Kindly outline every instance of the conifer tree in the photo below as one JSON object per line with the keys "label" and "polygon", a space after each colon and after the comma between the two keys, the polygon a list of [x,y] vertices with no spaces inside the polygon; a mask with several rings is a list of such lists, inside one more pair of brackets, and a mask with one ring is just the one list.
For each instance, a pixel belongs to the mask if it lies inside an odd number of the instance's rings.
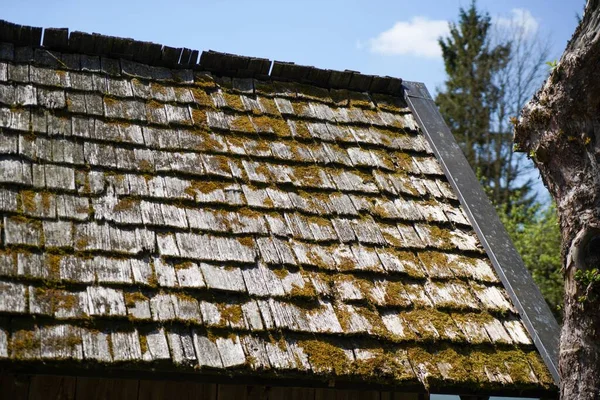
{"label": "conifer tree", "polygon": [[492,25],[490,16],[486,13],[481,13],[473,1],[468,9],[460,9],[458,23],[450,23],[449,37],[439,39],[447,75],[444,89],[438,93],[436,100],[441,112],[477,176],[495,204],[500,205],[511,200],[511,196],[500,195],[497,185],[501,185],[505,189],[514,189],[515,176],[507,167],[507,146],[509,154],[512,146],[512,134],[509,128],[502,132],[492,132],[492,125],[503,99],[502,88],[496,84],[496,75],[508,64],[511,48],[509,42],[492,45]]}

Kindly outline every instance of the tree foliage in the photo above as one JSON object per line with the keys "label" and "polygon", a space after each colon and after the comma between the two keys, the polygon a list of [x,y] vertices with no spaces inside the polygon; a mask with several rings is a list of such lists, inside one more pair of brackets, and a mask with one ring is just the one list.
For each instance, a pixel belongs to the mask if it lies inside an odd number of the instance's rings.
{"label": "tree foliage", "polygon": [[499,155],[498,149],[504,142],[510,142],[511,138],[507,136],[508,132],[499,132],[495,135],[490,134],[493,117],[502,98],[501,88],[495,83],[495,77],[508,63],[510,52],[510,43],[492,45],[491,39],[492,25],[490,16],[479,12],[473,2],[468,10],[460,9],[458,23],[450,23],[450,35],[439,40],[448,78],[445,83],[445,88],[436,96],[436,102],[471,166],[486,189],[493,189],[495,183],[493,177],[499,173],[495,172],[505,164]]}
{"label": "tree foliage", "polygon": [[541,203],[536,203],[532,206],[516,205],[510,214],[504,209],[499,209],[499,215],[511,238],[516,248],[540,289],[546,301],[557,318],[560,320],[562,315],[563,291],[563,280],[561,266],[560,248],[561,244],[560,232],[556,210],[554,204],[544,208]]}

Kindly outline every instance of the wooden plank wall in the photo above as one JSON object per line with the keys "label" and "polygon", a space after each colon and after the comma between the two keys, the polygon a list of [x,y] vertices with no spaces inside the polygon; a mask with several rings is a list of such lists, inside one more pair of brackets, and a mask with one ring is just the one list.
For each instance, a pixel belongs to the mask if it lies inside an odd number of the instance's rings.
{"label": "wooden plank wall", "polygon": [[429,400],[428,395],[385,392],[335,389],[282,387],[273,387],[250,385],[236,385],[201,383],[183,381],[119,379],[36,375],[32,376],[0,374],[0,400],[167,400],[171,399],[176,400]]}

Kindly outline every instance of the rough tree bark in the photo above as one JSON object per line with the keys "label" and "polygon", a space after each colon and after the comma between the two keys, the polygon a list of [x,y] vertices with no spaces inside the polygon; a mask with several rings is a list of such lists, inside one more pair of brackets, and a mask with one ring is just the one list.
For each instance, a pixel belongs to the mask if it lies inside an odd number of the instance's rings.
{"label": "rough tree bark", "polygon": [[525,151],[533,158],[545,183],[557,204],[562,235],[562,253],[565,282],[564,324],[562,329],[559,366],[561,399],[600,399],[600,275],[598,271],[600,267],[600,0],[588,0],[583,17],[558,64],[554,68],[549,78],[530,102],[525,106],[515,127],[515,143],[520,150]]}

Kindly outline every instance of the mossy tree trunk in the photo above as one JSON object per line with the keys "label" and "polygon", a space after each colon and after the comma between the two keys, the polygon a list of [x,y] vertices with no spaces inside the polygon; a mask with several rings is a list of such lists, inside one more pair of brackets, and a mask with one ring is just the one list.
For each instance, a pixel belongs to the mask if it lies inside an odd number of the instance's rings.
{"label": "mossy tree trunk", "polygon": [[583,17],[564,53],[545,84],[524,108],[515,129],[515,142],[518,148],[531,156],[539,169],[545,184],[556,201],[562,236],[562,258],[565,276],[565,302],[559,364],[561,399],[600,399],[600,276],[598,272],[600,268],[600,0],[588,0]]}

